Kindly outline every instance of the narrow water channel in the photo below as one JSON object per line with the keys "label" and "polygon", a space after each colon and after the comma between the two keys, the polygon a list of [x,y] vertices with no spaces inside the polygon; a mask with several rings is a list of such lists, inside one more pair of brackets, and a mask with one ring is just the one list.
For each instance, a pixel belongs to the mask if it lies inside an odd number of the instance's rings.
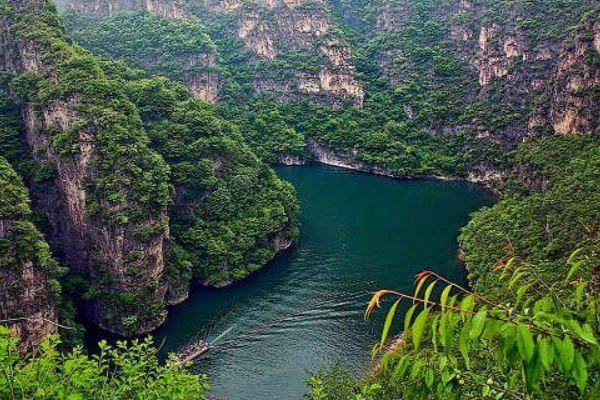
{"label": "narrow water channel", "polygon": [[304,167],[282,167],[277,170],[281,176],[294,184],[302,204],[300,240],[298,244],[263,270],[241,283],[227,289],[196,291],[186,303],[172,309],[167,322],[155,335],[159,344],[164,338],[166,351],[176,351],[199,336],[214,342],[214,348],[196,363],[195,369],[208,374],[214,386],[213,395],[218,398],[235,400],[300,399],[306,390],[307,370],[317,370],[337,362],[357,372],[369,365],[370,350],[380,331],[381,321],[363,322],[362,315],[372,289],[389,288],[411,290],[414,274],[425,267],[433,269],[452,279],[464,280],[456,258],[458,229],[467,222],[471,212],[493,201],[492,195],[480,187],[460,182],[401,181],[329,167],[315,165]]}

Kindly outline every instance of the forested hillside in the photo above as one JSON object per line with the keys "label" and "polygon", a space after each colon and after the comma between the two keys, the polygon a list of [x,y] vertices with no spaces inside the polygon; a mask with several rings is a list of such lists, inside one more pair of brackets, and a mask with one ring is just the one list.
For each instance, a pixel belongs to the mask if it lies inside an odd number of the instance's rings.
{"label": "forested hillside", "polygon": [[[192,99],[185,87],[162,78],[148,79],[143,72],[129,69],[125,64],[101,62],[65,35],[63,22],[49,1],[17,1],[1,3],[0,68],[2,72],[3,119],[12,124],[2,131],[2,154],[15,164],[30,186],[36,209],[42,211],[48,222],[44,227],[60,259],[70,270],[65,282],[70,292],[75,294],[83,317],[106,330],[124,335],[151,331],[166,318],[166,304],[181,301],[186,297],[191,284],[200,282],[221,286],[242,278],[265,264],[280,250],[288,246],[297,234],[296,219],[297,207],[292,188],[280,180],[245,146],[236,126],[224,120],[206,103]],[[12,107],[6,95],[15,100]]]}
{"label": "forested hillside", "polygon": [[[83,317],[110,332],[127,335],[151,331],[166,319],[166,305],[183,301],[194,284],[223,287],[261,268],[298,236],[298,206],[292,186],[278,178],[269,164],[300,165],[314,161],[397,178],[462,179],[487,185],[500,196],[496,205],[478,211],[460,234],[461,259],[468,271],[469,288],[461,288],[428,273],[419,276],[415,296],[381,291],[369,307],[369,315],[385,294],[414,301],[403,329],[392,323],[396,302],[383,329],[382,351],[392,333],[403,332],[369,377],[355,378],[336,368],[312,376],[310,399],[442,398],[597,398],[600,388],[597,371],[600,362],[598,302],[600,190],[600,7],[595,0],[74,0],[61,1],[62,19],[48,0],[0,0],[0,157],[0,183],[8,188],[0,196],[0,255],[12,267],[0,271],[12,283],[9,299],[0,298],[5,319],[32,313],[60,323],[58,280],[77,302]],[[24,296],[18,284],[30,269],[43,300],[28,312],[11,306]],[[22,321],[12,326],[28,344],[54,329],[51,323],[35,334]],[[428,278],[449,288],[446,293],[424,286]],[[28,207],[26,185],[29,189],[33,211]]]}
{"label": "forested hillside", "polygon": [[[505,153],[526,138],[558,133],[593,133],[599,117],[593,106],[599,101],[594,86],[598,83],[596,23],[598,9],[593,1],[518,2],[420,1],[261,2],[256,1],[245,4],[232,2],[163,1],[164,9],[124,0],[112,6],[111,13],[88,0],[71,0],[71,6],[81,17],[69,16],[69,28],[79,40],[101,53],[105,44],[86,42],[91,38],[101,37],[107,20],[136,18],[118,12],[144,9],[151,14],[172,18],[165,10],[205,26],[216,47],[222,79],[220,102],[229,106],[228,118],[238,119],[248,140],[265,160],[299,163],[308,158],[321,156],[305,146],[308,137],[360,164],[377,165],[390,175],[447,175],[487,181],[501,177]],[[339,108],[338,100],[323,101],[323,91],[289,87],[291,71],[297,79],[299,70],[344,71],[345,64],[355,70],[359,85],[365,94],[360,103]],[[336,69],[321,54],[333,34],[337,37]],[[291,49],[298,47],[297,57],[293,59],[280,48]],[[131,52],[112,51],[111,57],[124,58]],[[102,24],[90,24],[88,19],[102,16]],[[339,75],[331,82],[344,82]]]}

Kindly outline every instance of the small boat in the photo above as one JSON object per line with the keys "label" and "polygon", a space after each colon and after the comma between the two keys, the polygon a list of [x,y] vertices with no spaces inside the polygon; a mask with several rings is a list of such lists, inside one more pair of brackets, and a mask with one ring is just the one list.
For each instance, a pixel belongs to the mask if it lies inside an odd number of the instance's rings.
{"label": "small boat", "polygon": [[176,365],[182,366],[194,360],[209,351],[209,346],[202,340],[198,340],[186,346],[179,352],[175,361]]}

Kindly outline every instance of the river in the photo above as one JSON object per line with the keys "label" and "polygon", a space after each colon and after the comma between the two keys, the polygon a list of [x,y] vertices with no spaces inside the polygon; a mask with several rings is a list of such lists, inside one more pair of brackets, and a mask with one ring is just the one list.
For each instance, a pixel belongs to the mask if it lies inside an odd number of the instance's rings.
{"label": "river", "polygon": [[450,278],[461,281],[465,279],[456,259],[458,233],[473,211],[494,201],[492,195],[481,187],[460,182],[407,181],[389,179],[326,166],[313,165],[304,167],[279,167],[280,175],[294,184],[301,202],[301,234],[298,244],[247,280],[226,289],[195,291],[187,302],[172,309],[166,324],[154,333],[158,343],[165,339],[164,350],[175,351],[199,336],[215,343],[212,350],[197,362],[193,370],[208,374],[213,386],[212,395],[220,399],[243,400],[299,400],[306,391],[307,370],[313,371],[338,363],[356,372],[369,367],[370,349],[380,333],[381,318],[366,322],[361,318],[371,290],[389,288],[412,291],[413,276],[423,268],[431,268]]}

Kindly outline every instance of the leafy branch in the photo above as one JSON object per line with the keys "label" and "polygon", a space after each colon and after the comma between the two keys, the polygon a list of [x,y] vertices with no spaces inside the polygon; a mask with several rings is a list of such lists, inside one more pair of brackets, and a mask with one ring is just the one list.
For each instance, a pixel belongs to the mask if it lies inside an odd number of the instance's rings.
{"label": "leafy branch", "polygon": [[[378,351],[382,350],[386,343],[401,301],[411,301],[412,305],[405,313],[403,334],[406,348],[401,351],[404,355],[393,369],[392,375],[411,386],[414,392],[431,391],[441,399],[449,393],[456,393],[465,382],[465,374],[477,377],[477,372],[471,366],[480,349],[487,346],[498,355],[494,361],[499,370],[517,371],[515,375],[499,386],[482,379],[469,379],[471,383],[480,381],[485,397],[495,392],[514,398],[526,398],[539,390],[541,382],[548,376],[560,376],[573,384],[582,395],[588,390],[589,370],[600,364],[600,339],[598,312],[598,296],[590,281],[589,267],[595,260],[595,255],[585,255],[579,250],[571,255],[567,262],[569,268],[562,285],[547,285],[536,271],[537,266],[529,264],[518,257],[513,257],[496,265],[493,269],[515,294],[513,303],[504,304],[482,296],[471,290],[452,282],[432,271],[423,271],[416,275],[414,294],[408,294],[392,290],[382,290],[374,293],[365,312],[365,319],[369,318],[377,307],[381,307],[383,297],[396,297],[386,316]],[[443,286],[441,293],[435,292],[436,285]],[[426,371],[416,372],[420,367]],[[433,359],[437,364],[432,368]]]}

